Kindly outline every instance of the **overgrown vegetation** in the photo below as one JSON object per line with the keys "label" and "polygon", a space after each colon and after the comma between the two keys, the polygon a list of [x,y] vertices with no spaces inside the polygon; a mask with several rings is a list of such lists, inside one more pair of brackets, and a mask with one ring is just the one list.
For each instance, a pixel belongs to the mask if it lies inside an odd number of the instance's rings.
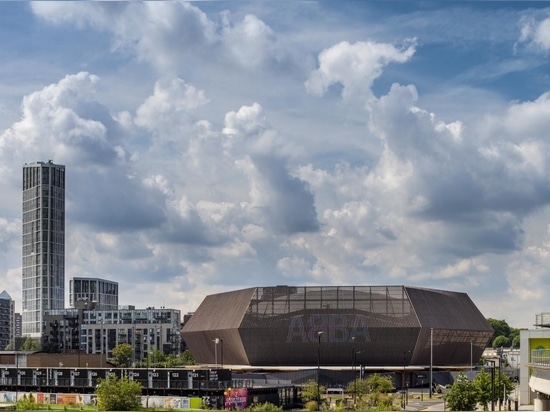
{"label": "overgrown vegetation", "polygon": [[318,410],[316,399],[320,399],[321,394],[326,392],[326,387],[322,385],[318,386],[316,380],[309,380],[301,386],[301,397],[302,401],[306,403],[306,408],[308,408],[308,405],[312,400],[315,404],[315,410]]}
{"label": "overgrown vegetation", "polygon": [[99,410],[120,411],[132,411],[141,408],[141,398],[142,386],[139,382],[131,380],[127,377],[118,378],[115,374],[109,374],[106,379],[99,379],[98,387],[96,388],[97,402]]}
{"label": "overgrown vegetation", "polygon": [[519,348],[520,342],[520,329],[510,327],[505,320],[500,320],[489,318],[487,320],[494,330],[493,336],[487,345],[494,348],[506,347],[510,347]]}
{"label": "overgrown vegetation", "polygon": [[474,381],[470,381],[462,372],[456,377],[455,381],[450,390],[446,395],[446,402],[449,410],[454,411],[476,410],[478,405],[487,411],[494,392],[496,403],[501,402],[511,393],[515,386],[508,376],[495,369],[494,371],[495,375],[494,380],[489,373],[483,370],[477,375]]}
{"label": "overgrown vegetation", "polygon": [[174,356],[173,354],[166,354],[161,351],[157,349],[151,351],[147,359],[145,360],[136,362],[136,367],[147,367],[145,366],[160,368],[168,368],[187,365],[193,365],[196,363],[194,358],[190,351],[186,350],[178,356]]}
{"label": "overgrown vegetation", "polygon": [[358,379],[350,382],[346,388],[346,393],[353,395],[355,408],[361,410],[371,410],[386,411],[397,410],[394,406],[394,396],[392,392],[396,389],[392,378],[381,374],[372,374],[366,379]]}
{"label": "overgrown vegetation", "polygon": [[269,402],[265,402],[265,403],[254,404],[245,409],[245,410],[256,412],[279,412],[283,410],[282,406],[277,406]]}
{"label": "overgrown vegetation", "polygon": [[115,365],[119,367],[126,367],[130,366],[134,356],[134,349],[129,343],[123,343],[118,345],[114,348],[112,352],[113,358],[112,360]]}
{"label": "overgrown vegetation", "polygon": [[33,394],[31,392],[28,397],[25,393],[22,398],[17,401],[16,405],[16,409],[19,410],[36,410],[37,408],[36,400]]}

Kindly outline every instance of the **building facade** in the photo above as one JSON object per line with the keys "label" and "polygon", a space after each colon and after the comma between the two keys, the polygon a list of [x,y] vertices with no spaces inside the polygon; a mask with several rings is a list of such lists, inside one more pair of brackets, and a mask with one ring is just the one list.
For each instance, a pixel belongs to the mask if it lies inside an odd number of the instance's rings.
{"label": "building facade", "polygon": [[65,275],[64,271],[65,241],[65,166],[54,164],[50,161],[25,164],[23,168],[22,271],[22,334],[35,338],[41,336],[43,320],[43,315],[46,311],[63,309],[65,305]]}
{"label": "building facade", "polygon": [[94,306],[96,310],[118,310],[118,283],[111,281],[97,278],[75,277],[70,280],[69,296],[70,307],[74,308],[77,306],[75,302],[94,302]]}
{"label": "building facade", "polygon": [[101,310],[89,309],[80,302],[78,308],[59,311],[49,311],[45,316],[43,338],[42,345],[50,345],[64,352],[79,352],[85,354],[100,354],[107,358],[112,357],[112,351],[118,344],[129,343],[134,348],[134,361],[144,361],[151,352],[157,350],[176,356],[180,355],[181,339],[181,315],[179,310],[159,308],[136,309],[131,306],[114,310]]}
{"label": "building facade", "polygon": [[15,304],[13,300],[9,294],[4,290],[0,295],[0,350],[5,350],[6,346],[14,342],[15,332]]}
{"label": "building facade", "polygon": [[535,329],[524,329],[520,330],[520,355],[521,359],[520,374],[520,387],[519,400],[522,405],[529,404],[534,404],[534,411],[545,411],[550,410],[550,312],[535,314]]}
{"label": "building facade", "polygon": [[222,362],[229,365],[275,366],[279,365],[300,366],[340,366],[363,365],[399,368],[414,365],[428,365],[451,366],[470,365],[473,359],[479,359],[493,333],[492,327],[465,293],[400,286],[277,286],[251,288],[207,296],[183,328],[182,336],[197,362],[211,364]]}
{"label": "building facade", "polygon": [[22,336],[22,317],[20,313],[15,313],[14,318],[14,336],[17,338]]}

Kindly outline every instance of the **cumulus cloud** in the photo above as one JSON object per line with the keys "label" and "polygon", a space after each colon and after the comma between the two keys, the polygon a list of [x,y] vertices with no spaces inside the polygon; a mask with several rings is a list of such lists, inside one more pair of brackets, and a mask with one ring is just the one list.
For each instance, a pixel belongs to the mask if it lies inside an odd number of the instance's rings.
{"label": "cumulus cloud", "polygon": [[369,91],[374,80],[380,76],[384,67],[392,62],[403,63],[409,60],[415,52],[414,42],[406,48],[400,49],[391,44],[371,42],[359,42],[352,44],[344,41],[322,51],[318,56],[319,68],[311,74],[305,85],[308,92],[317,96],[322,96],[331,85],[341,84],[343,88],[342,97],[347,98],[356,93],[364,93]]}
{"label": "cumulus cloud", "polygon": [[280,64],[283,60],[287,58],[283,50],[277,43],[277,37],[273,30],[264,22],[254,15],[249,14],[245,15],[242,21],[233,22],[230,12],[224,12],[222,15],[222,41],[227,52],[236,61],[244,67],[255,68],[266,66],[269,64]]}
{"label": "cumulus cloud", "polygon": [[74,3],[39,2],[31,4],[33,12],[42,19],[55,24],[73,24],[79,27],[89,26],[111,33],[113,37],[112,51],[133,53],[140,61],[148,62],[164,73],[177,74],[179,67],[206,57],[216,59],[219,63],[227,61],[240,67],[249,68],[263,67],[268,68],[270,64],[284,62],[287,58],[283,48],[278,45],[276,35],[270,27],[256,16],[249,14],[245,15],[242,20],[235,21],[229,11],[221,12],[219,21],[214,21],[196,6],[184,1],[180,2],[140,3],[87,4],[84,8]]}
{"label": "cumulus cloud", "polygon": [[98,165],[112,163],[117,159],[118,155],[114,148],[116,144],[116,137],[109,133],[107,127],[112,122],[105,114],[105,108],[93,101],[93,93],[100,78],[85,72],[69,75],[62,80],[24,98],[21,108],[23,118],[1,134],[0,149],[6,159],[37,159],[47,157],[63,163],[71,158],[81,162],[92,162]]}
{"label": "cumulus cloud", "polygon": [[547,18],[540,21],[537,21],[532,18],[523,18],[520,24],[520,34],[519,43],[525,43],[531,46],[546,52],[550,49],[550,18]]}
{"label": "cumulus cloud", "polygon": [[[67,165],[67,275],[81,274],[116,278],[134,301],[155,305],[152,283],[163,283],[165,303],[191,311],[205,294],[255,284],[355,284],[416,283],[422,286],[471,289],[481,297],[489,285],[499,285],[501,294],[518,292],[518,299],[544,300],[541,294],[528,291],[543,280],[548,258],[548,231],[539,216],[547,217],[550,198],[548,140],[550,96],[542,90],[537,97],[522,97],[506,105],[501,95],[485,89],[500,102],[483,113],[462,107],[467,116],[456,115],[454,100],[447,100],[447,116],[425,106],[426,82],[415,76],[417,48],[429,60],[431,45],[404,39],[401,46],[387,41],[404,37],[372,23],[333,28],[333,16],[319,29],[318,14],[295,28],[276,19],[262,8],[230,7],[183,2],[138,2],[110,3],[34,2],[29,5],[45,31],[55,24],[56,33],[96,35],[111,43],[110,53],[91,44],[89,55],[77,55],[74,60],[91,67],[87,73],[69,69],[48,75],[51,80],[22,97],[21,118],[0,134],[0,169],[10,193],[19,193],[21,165],[26,162],[51,159]],[[0,216],[0,255],[17,255],[19,222],[14,216],[20,202],[17,196]],[[549,49],[547,19],[521,20],[521,43],[545,52]],[[13,260],[1,268],[13,278],[21,262]],[[322,6],[299,3],[296,7],[318,12]],[[403,32],[417,34],[419,25],[403,27]],[[465,78],[455,75],[453,93]],[[334,104],[333,95],[341,95],[343,104]]]}

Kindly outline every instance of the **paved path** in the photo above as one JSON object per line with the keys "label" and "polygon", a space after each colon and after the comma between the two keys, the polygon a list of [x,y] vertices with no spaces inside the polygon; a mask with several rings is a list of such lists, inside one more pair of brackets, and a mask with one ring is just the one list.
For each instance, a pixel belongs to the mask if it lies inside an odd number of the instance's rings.
{"label": "paved path", "polygon": [[[445,411],[445,405],[442,399],[426,399],[421,401],[420,399],[410,399],[405,409],[409,411]],[[533,405],[520,405],[519,410],[522,411],[533,411]]]}
{"label": "paved path", "polygon": [[421,401],[420,399],[410,399],[406,406],[405,410],[414,411],[444,411],[444,402],[440,399],[426,399]]}

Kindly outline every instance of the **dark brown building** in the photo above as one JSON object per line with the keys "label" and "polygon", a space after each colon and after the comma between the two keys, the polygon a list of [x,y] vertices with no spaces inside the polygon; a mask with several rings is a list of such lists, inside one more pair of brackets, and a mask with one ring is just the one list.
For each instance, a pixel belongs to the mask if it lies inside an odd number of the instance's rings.
{"label": "dark brown building", "polygon": [[229,365],[275,366],[352,366],[357,365],[380,366],[429,365],[433,356],[433,366],[471,365],[472,359],[479,359],[494,330],[466,293],[402,286],[277,286],[251,288],[207,296],[183,328],[183,338],[198,363]]}

